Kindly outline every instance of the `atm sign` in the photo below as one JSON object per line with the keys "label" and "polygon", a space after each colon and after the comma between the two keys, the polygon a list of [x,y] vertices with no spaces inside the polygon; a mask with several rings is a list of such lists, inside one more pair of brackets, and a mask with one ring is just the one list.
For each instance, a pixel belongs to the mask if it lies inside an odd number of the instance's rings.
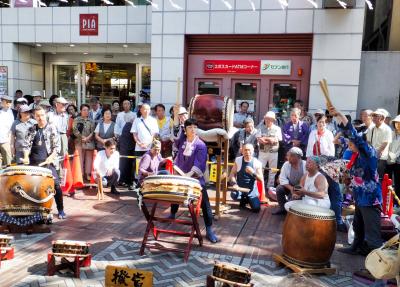
{"label": "atm sign", "polygon": [[80,14],[80,36],[98,36],[98,14]]}

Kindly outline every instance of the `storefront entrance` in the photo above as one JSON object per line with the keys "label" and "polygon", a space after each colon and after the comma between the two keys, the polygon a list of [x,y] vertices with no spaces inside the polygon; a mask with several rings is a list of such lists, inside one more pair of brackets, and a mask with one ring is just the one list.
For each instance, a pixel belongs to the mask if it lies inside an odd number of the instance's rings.
{"label": "storefront entrance", "polygon": [[150,91],[150,75],[151,71],[150,66],[137,64],[87,62],[75,63],[55,63],[51,65],[52,69],[51,81],[52,83],[52,94],[61,95],[66,98],[71,102],[79,105],[88,101],[91,96],[97,96],[103,104],[110,104],[115,100],[121,101],[127,98],[137,101],[138,95],[141,90]]}

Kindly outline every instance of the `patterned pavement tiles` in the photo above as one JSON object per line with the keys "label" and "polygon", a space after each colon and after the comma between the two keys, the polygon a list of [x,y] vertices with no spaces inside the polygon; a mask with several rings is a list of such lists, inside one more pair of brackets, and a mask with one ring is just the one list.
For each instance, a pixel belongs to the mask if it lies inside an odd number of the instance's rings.
{"label": "patterned pavement tiles", "polygon": [[[206,276],[212,272],[214,260],[228,262],[246,267],[250,267],[253,272],[252,281],[257,287],[279,286],[283,280],[287,280],[293,276],[289,270],[285,268],[277,267],[272,260],[259,260],[236,256],[230,256],[225,254],[197,251],[192,251],[190,255],[190,259],[188,263],[183,263],[183,257],[174,253],[151,252],[146,249],[144,257],[139,255],[140,242],[118,240],[113,242],[93,257],[92,264],[90,268],[82,268],[80,279],[72,278],[72,274],[59,274],[51,277],[42,275],[46,273],[46,265],[44,260],[32,269],[32,274],[12,286],[19,287],[39,287],[43,286],[50,287],[75,287],[104,286],[104,270],[107,265],[126,266],[130,268],[149,270],[153,271],[154,277],[154,286],[164,287],[171,286],[205,286]],[[337,274],[329,276],[307,277],[306,279],[315,286],[363,287],[367,286],[352,280],[351,273],[338,271]]]}

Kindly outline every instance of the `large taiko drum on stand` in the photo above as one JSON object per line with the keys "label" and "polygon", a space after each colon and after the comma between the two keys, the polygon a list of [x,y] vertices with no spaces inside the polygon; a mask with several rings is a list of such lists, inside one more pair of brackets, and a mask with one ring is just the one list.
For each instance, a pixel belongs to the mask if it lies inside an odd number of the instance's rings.
{"label": "large taiko drum on stand", "polygon": [[228,97],[221,96],[209,94],[204,95],[197,95],[191,99],[189,107],[189,111],[190,117],[196,119],[198,124],[198,127],[203,130],[208,130],[217,128],[222,129],[229,131],[233,126],[234,105],[232,100]]}
{"label": "large taiko drum on stand", "polygon": [[141,193],[143,198],[150,199],[154,199],[186,203],[190,200],[197,201],[200,197],[202,188],[198,180],[193,178],[180,176],[170,175],[153,175],[145,178],[141,189]]}
{"label": "large taiko drum on stand", "polygon": [[335,215],[332,210],[316,206],[304,204],[299,202],[292,205],[290,207],[284,223],[282,240],[283,256],[286,260],[297,265],[308,268],[321,268],[330,267],[329,261],[335,246],[336,240],[336,226]]}
{"label": "large taiko drum on stand", "polygon": [[54,179],[51,170],[45,168],[33,166],[12,166],[4,169],[0,175],[0,211],[6,213],[10,216],[29,216],[39,212],[43,217],[47,217],[51,212],[52,205],[55,192],[54,187]]}

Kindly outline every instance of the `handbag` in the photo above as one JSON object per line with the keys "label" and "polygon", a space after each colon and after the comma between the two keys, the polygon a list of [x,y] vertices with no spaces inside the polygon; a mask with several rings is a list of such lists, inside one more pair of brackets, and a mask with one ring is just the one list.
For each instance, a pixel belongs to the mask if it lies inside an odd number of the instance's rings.
{"label": "handbag", "polygon": [[387,279],[398,278],[400,271],[400,246],[399,234],[398,234],[385,243],[382,247],[376,249],[369,253],[365,261],[366,268],[375,278],[380,279]]}

